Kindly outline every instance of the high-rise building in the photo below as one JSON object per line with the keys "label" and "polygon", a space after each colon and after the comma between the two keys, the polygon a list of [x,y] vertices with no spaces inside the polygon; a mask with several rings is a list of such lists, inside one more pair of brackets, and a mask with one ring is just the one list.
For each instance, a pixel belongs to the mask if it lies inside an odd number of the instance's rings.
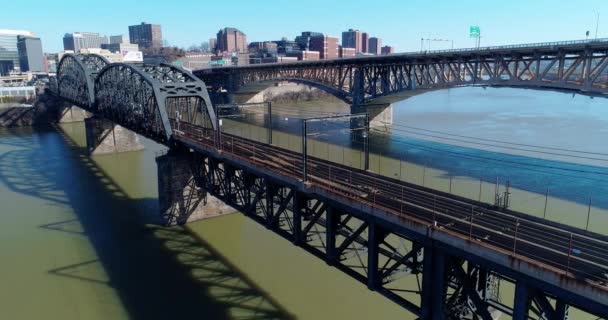
{"label": "high-rise building", "polygon": [[40,38],[29,36],[18,35],[17,43],[20,65],[20,70],[24,72],[46,72],[45,59],[43,53],[42,46]]}
{"label": "high-rise building", "polygon": [[366,53],[370,52],[369,51],[369,40],[370,38],[368,33],[366,32],[362,32],[361,35],[361,52]]}
{"label": "high-rise building", "polygon": [[394,47],[388,46],[383,46],[381,50],[381,54],[384,55],[393,54],[394,52]]}
{"label": "high-rise building", "polygon": [[342,46],[345,48],[354,48],[357,53],[362,52],[362,34],[359,30],[349,29],[349,30],[342,33]]}
{"label": "high-rise building", "polygon": [[373,37],[369,39],[369,44],[368,53],[374,54],[375,55],[379,55],[381,54],[382,46],[382,41],[381,39],[376,37]]}
{"label": "high-rise building", "polygon": [[209,51],[212,52],[216,51],[217,43],[217,39],[215,38],[210,38],[209,41]]}
{"label": "high-rise building", "polygon": [[309,49],[312,51],[318,51],[320,54],[320,59],[335,59],[339,57],[339,41],[337,37],[323,36],[315,36],[310,38],[309,45]]}
{"label": "high-rise building", "polygon": [[110,44],[127,44],[131,43],[128,35],[117,35],[115,36],[110,36]]}
{"label": "high-rise building", "polygon": [[322,37],[323,33],[307,31],[306,32],[302,32],[301,35],[296,37],[295,41],[299,47],[300,50],[313,50],[311,49],[310,48],[310,42],[311,38],[316,37]]}
{"label": "high-rise building", "polygon": [[143,22],[138,25],[129,26],[129,33],[130,43],[138,44],[140,49],[145,48],[162,48],[162,35],[161,26],[156,24],[150,24]]}
{"label": "high-rise building", "polygon": [[15,30],[6,30],[0,29],[0,75],[6,75],[11,71],[20,68],[20,58],[18,48],[18,36],[26,36],[35,37],[34,33],[29,31]]}
{"label": "high-rise building", "polygon": [[221,30],[217,33],[217,50],[224,52],[230,52],[247,53],[247,41],[246,34],[235,28],[228,27]]}
{"label": "high-rise building", "polygon": [[97,48],[101,48],[101,44],[108,44],[108,39],[106,36],[102,36],[98,33],[84,32],[75,32],[71,33],[65,34],[63,38],[64,50],[68,50],[73,51],[77,53],[82,49]]}

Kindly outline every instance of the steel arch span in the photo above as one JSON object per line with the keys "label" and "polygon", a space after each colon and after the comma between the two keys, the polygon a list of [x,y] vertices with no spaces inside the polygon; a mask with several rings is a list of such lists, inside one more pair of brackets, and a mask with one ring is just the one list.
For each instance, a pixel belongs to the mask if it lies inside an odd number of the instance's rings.
{"label": "steel arch span", "polygon": [[94,85],[94,81],[99,71],[110,63],[107,59],[99,55],[93,54],[84,55],[82,54],[65,54],[60,61],[57,71],[57,94],[61,97],[70,102],[88,109],[93,106],[95,100]]}
{"label": "steel arch span", "polygon": [[113,63],[102,69],[96,77],[94,86],[95,98],[95,103],[90,111],[137,133],[161,142],[166,142],[170,140],[173,133],[171,125],[171,120],[187,122],[203,126],[208,125],[215,128],[216,123],[215,114],[206,89],[205,83],[180,68],[166,64],[159,64],[149,65],[145,64],[137,65],[122,63]]}
{"label": "steel arch span", "polygon": [[343,59],[228,67],[194,71],[196,75],[217,87],[224,87],[230,92],[236,92],[242,86],[268,81],[279,81],[286,79],[296,82],[311,83],[355,104],[369,102],[374,99],[410,90],[428,90],[475,85],[499,86],[562,91],[571,91],[594,95],[608,95],[608,40],[578,43],[553,43],[478,49],[458,51],[400,54],[384,56],[348,58]]}

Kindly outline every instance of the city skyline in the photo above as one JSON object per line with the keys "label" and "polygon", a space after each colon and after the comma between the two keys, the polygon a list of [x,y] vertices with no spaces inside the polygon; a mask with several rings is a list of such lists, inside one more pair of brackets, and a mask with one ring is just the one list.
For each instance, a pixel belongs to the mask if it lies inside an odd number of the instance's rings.
{"label": "city skyline", "polygon": [[[136,1],[107,0],[104,6],[91,10],[86,3],[73,0],[56,7],[40,7],[32,0],[25,0],[18,3],[6,3],[5,8],[9,11],[14,11],[25,4],[32,8],[27,19],[22,16],[11,16],[4,18],[2,28],[31,30],[41,38],[46,52],[56,52],[62,50],[62,38],[65,33],[78,32],[97,32],[103,35],[128,34],[128,26],[144,21],[162,25],[164,38],[170,45],[187,48],[191,45],[208,41],[218,30],[227,26],[233,26],[246,33],[250,42],[276,40],[285,37],[292,39],[303,31],[311,29],[320,31],[329,36],[340,37],[342,32],[351,28],[362,30],[383,40],[383,44],[391,44],[400,52],[420,50],[420,38],[437,38],[453,40],[455,47],[473,47],[475,42],[468,35],[470,25],[480,25],[482,35],[481,46],[565,40],[584,39],[586,31],[590,31],[590,38],[595,37],[596,14],[600,13],[598,36],[603,37],[608,29],[608,4],[599,0],[588,1],[587,10],[581,10],[577,3],[556,3],[544,0],[532,2],[519,0],[501,4],[476,2],[467,0],[456,3],[440,1],[440,9],[430,9],[433,5],[415,1],[395,4],[387,0],[376,1],[371,9],[369,3],[362,1],[350,1],[348,8],[341,4],[312,0],[304,7],[278,0],[269,0],[264,5],[264,14],[274,16],[271,23],[260,24],[258,18],[250,13],[259,10],[260,5],[238,0],[232,2],[231,15],[206,15],[204,20],[197,15],[212,9],[210,5],[191,2],[188,10],[167,11],[165,4],[159,2],[147,3],[145,7]],[[551,17],[567,11],[569,16],[567,23],[556,24]],[[431,43],[431,49],[446,49],[452,46],[450,42]],[[297,9],[299,20],[283,12]],[[514,15],[505,12],[517,12],[517,26],[513,27]],[[56,17],[52,24],[48,24],[48,17]],[[112,17],[112,24],[107,23],[106,15]],[[379,12],[369,14],[376,8]],[[116,10],[117,6],[126,10]],[[319,11],[320,6],[327,10]],[[137,7],[137,11],[128,9]]]}

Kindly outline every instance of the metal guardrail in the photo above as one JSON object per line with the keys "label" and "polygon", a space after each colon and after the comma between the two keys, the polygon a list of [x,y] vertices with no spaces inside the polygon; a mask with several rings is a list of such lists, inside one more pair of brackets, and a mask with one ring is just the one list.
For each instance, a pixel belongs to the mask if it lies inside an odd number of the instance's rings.
{"label": "metal guardrail", "polygon": [[[524,218],[518,217],[495,210],[488,206],[474,203],[422,187],[399,181],[386,177],[313,157],[307,157],[306,161],[299,153],[231,134],[221,133],[220,144],[216,140],[216,134],[212,129],[204,128],[186,123],[180,123],[180,129],[173,132],[186,142],[217,150],[279,174],[300,180],[305,166],[310,173],[307,183],[325,190],[339,197],[358,202],[381,209],[390,214],[420,223],[439,232],[444,232],[537,265],[545,269],[572,278],[583,279],[597,287],[608,290],[608,242],[591,238],[587,235],[561,229]],[[177,124],[173,121],[172,126]]]}
{"label": "metal guardrail", "polygon": [[500,50],[507,49],[526,49],[530,48],[551,47],[555,47],[575,45],[600,44],[608,44],[608,38],[598,38],[600,39],[582,40],[559,41],[557,42],[546,42],[525,44],[521,44],[498,46],[492,46],[472,48],[452,49],[441,50],[423,51],[429,53],[444,53],[459,52],[482,51]]}
{"label": "metal guardrail", "polygon": [[[461,48],[440,50],[404,52],[378,56],[367,56],[351,57],[335,59],[308,61],[284,62],[256,64],[252,65],[234,66],[223,66],[218,68],[214,68],[215,70],[230,69],[253,68],[264,68],[264,67],[301,65],[338,62],[349,62],[372,59],[380,59],[394,57],[418,57],[422,55],[453,53],[459,53],[484,52],[511,49],[555,48],[567,46],[582,45],[608,45],[608,38],[598,38],[600,39],[582,40],[575,40],[551,42],[547,42],[524,44],[519,44],[499,46],[494,46],[467,48]],[[194,71],[201,71],[214,72],[211,69],[203,69]]]}

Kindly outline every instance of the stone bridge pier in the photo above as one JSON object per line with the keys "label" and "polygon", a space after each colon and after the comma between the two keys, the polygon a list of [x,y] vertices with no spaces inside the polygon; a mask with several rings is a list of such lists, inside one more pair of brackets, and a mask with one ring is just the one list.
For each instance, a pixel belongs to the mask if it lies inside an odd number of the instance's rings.
{"label": "stone bridge pier", "polygon": [[370,104],[366,104],[355,107],[356,106],[351,107],[351,114],[366,113],[369,115],[369,122],[370,128],[378,128],[389,129],[393,123],[393,103],[381,103],[377,104],[371,103]]}
{"label": "stone bridge pier", "polygon": [[87,149],[90,155],[97,155],[118,153],[143,150],[144,147],[136,133],[116,124],[109,120],[96,116],[84,119],[85,125]]}
{"label": "stone bridge pier", "polygon": [[92,116],[92,114],[85,110],[77,106],[68,103],[64,103],[59,110],[59,118],[58,123],[73,123],[86,121],[84,120]]}
{"label": "stone bridge pier", "polygon": [[170,149],[167,154],[157,157],[159,205],[161,223],[165,225],[182,225],[187,223],[219,216],[236,212],[233,208],[208,193],[204,175],[208,172],[204,158],[198,154],[186,151]]}

